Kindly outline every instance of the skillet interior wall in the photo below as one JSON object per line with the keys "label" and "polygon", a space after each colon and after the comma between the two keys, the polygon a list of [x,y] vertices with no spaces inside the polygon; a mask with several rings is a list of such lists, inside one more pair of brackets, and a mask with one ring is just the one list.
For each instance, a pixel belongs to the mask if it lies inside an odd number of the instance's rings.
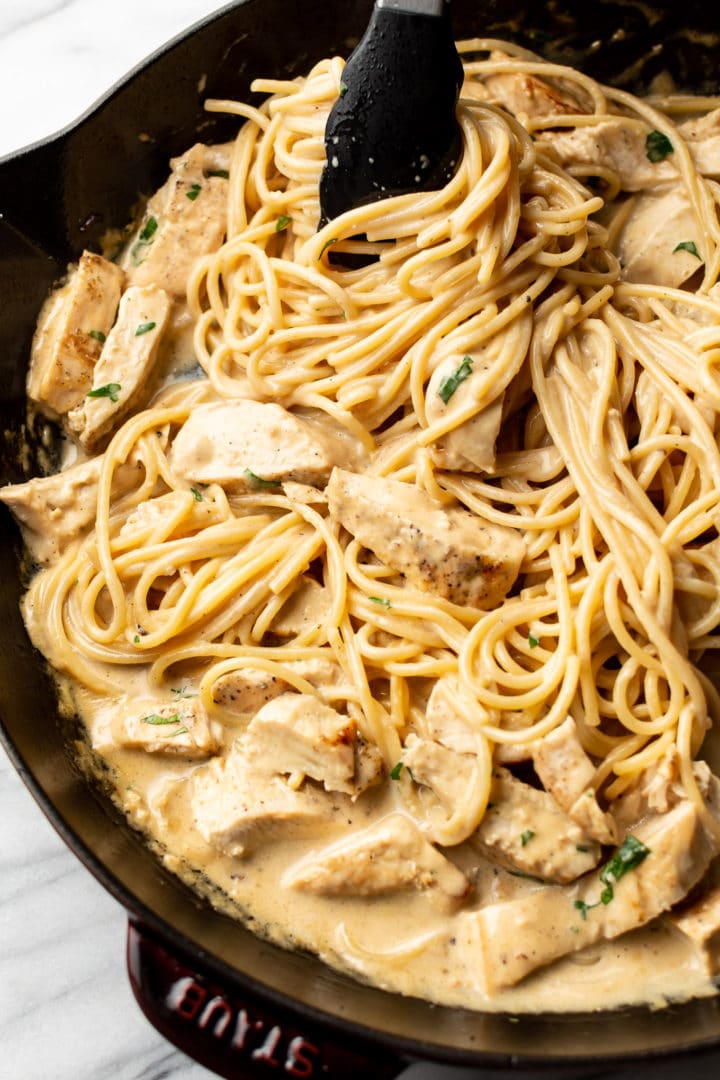
{"label": "skillet interior wall", "polygon": [[[165,175],[167,159],[197,138],[225,138],[229,130],[202,112],[203,96],[245,96],[254,75],[292,75],[306,70],[316,59],[334,52],[347,53],[366,25],[370,0],[335,3],[295,0],[248,0],[161,56],[129,86],[117,90],[74,131],[0,164],[0,465],[0,482],[17,481],[36,471],[36,448],[25,445],[24,374],[35,317],[50,282],[85,247],[95,247],[108,225],[125,223],[138,194],[152,190]],[[0,518],[0,724],[17,764],[34,776],[36,791],[67,828],[70,843],[127,905],[152,920],[169,920],[188,940],[266,983],[336,1015],[353,1015],[364,1023],[409,1037],[431,1029],[438,1044],[506,1053],[522,1051],[566,1056],[667,1047],[720,1036],[720,1011],[715,1003],[699,1002],[675,1016],[621,1020],[564,1020],[562,1045],[557,1040],[557,1021],[531,1020],[519,1031],[492,1019],[428,1009],[420,1003],[388,1002],[384,995],[349,983],[312,961],[270,949],[221,916],[205,911],[188,891],[162,869],[129,828],[117,829],[113,808],[87,786],[68,758],[62,726],[52,721],[57,711],[52,685],[25,636],[18,609],[22,589],[19,538],[4,506]],[[509,37],[553,59],[578,64],[601,79],[638,90],[662,69],[669,70],[680,86],[706,92],[718,86],[714,73],[720,59],[712,9],[696,1],[674,4],[539,2],[454,0],[455,34]]]}

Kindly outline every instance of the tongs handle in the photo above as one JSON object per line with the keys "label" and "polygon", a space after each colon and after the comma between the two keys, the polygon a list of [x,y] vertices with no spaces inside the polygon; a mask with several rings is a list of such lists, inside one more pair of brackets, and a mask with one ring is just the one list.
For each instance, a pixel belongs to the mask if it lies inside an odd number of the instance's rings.
{"label": "tongs handle", "polygon": [[342,77],[341,92],[326,124],[325,141],[327,160],[319,188],[323,223],[354,207],[398,194],[440,188],[453,176],[462,149],[455,109],[464,74],[453,38],[449,0],[376,0],[367,31],[347,62]]}

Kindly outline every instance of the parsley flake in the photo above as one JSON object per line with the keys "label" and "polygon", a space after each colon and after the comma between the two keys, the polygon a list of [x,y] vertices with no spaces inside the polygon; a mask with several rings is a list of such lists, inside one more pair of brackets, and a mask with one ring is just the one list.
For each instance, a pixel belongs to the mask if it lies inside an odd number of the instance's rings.
{"label": "parsley flake", "polygon": [[109,398],[113,403],[117,403],[121,389],[121,384],[115,383],[108,383],[101,387],[95,388],[88,392],[87,396],[93,398]]}
{"label": "parsley flake", "polygon": [[291,222],[291,218],[285,215],[278,216],[275,226],[275,232],[278,233],[284,231],[288,226]]}
{"label": "parsley flake", "polygon": [[339,87],[339,93],[340,97],[344,97],[348,90],[348,85],[341,81]]}
{"label": "parsley flake", "polygon": [[611,902],[614,896],[614,885],[628,872],[636,868],[650,854],[650,850],[640,841],[629,833],[616,853],[600,871],[600,879],[606,887],[601,894],[601,902],[606,905]]}
{"label": "parsley flake", "polygon": [[437,392],[445,404],[447,404],[458,388],[472,373],[473,358],[466,355],[457,369],[449,376],[442,380],[438,388]]}
{"label": "parsley flake", "polygon": [[190,489],[196,502],[200,502],[203,501],[203,496],[201,492],[194,486]]}
{"label": "parsley flake", "polygon": [[395,781],[397,781],[400,779],[400,775],[403,768],[403,762],[399,761],[393,768],[390,773],[390,778]]}
{"label": "parsley flake", "polygon": [[181,722],[181,715],[177,713],[168,717],[164,717],[158,714],[151,714],[143,718],[141,722],[147,724],[155,726],[161,726],[175,724]]}
{"label": "parsley flake", "polygon": [[525,830],[521,835],[521,844],[524,848],[535,835],[535,832],[532,830]]}
{"label": "parsley flake", "polygon": [[202,189],[201,185],[197,183],[193,183],[188,191],[185,193],[187,198],[192,201],[195,201],[199,195]]}
{"label": "parsley flake", "polygon": [[134,336],[141,336],[151,331],[156,328],[156,323],[151,321],[151,322],[142,323],[137,326]]}
{"label": "parsley flake", "polygon": [[653,130],[646,135],[645,145],[647,158],[653,163],[657,163],[662,161],[667,157],[674,152],[674,146],[668,137],[663,133],[657,130]]}
{"label": "parsley flake", "polygon": [[247,467],[243,471],[250,488],[258,490],[276,489],[281,486],[279,481],[275,480],[267,480],[258,476]]}
{"label": "parsley flake", "polygon": [[392,605],[391,601],[385,598],[373,596],[367,598],[373,603],[384,607],[389,609]]}
{"label": "parsley flake", "polygon": [[528,636],[528,646],[532,649],[536,648],[540,643],[540,639],[530,632]]}
{"label": "parsley flake", "polygon": [[696,244],[692,241],[682,241],[677,244],[673,250],[673,253],[680,251],[686,251],[696,257],[698,260],[703,261],[701,256],[697,249]]}
{"label": "parsley flake", "polygon": [[153,241],[158,225],[157,219],[151,215],[148,219],[140,233],[138,239],[131,252],[133,263],[136,266],[140,265],[144,260],[143,256],[145,248],[149,246]]}
{"label": "parsley flake", "polygon": [[89,336],[102,344],[106,341],[106,336],[104,332],[94,329],[90,329],[92,330],[88,331]]}
{"label": "parsley flake", "polygon": [[208,176],[213,177],[217,177],[227,179],[229,179],[229,171],[224,169],[220,169],[216,170],[212,170],[208,172]]}
{"label": "parsley flake", "polygon": [[140,640],[140,635],[135,634],[133,641],[135,645],[136,644],[139,644],[141,639]]}
{"label": "parsley flake", "polygon": [[576,910],[580,911],[583,921],[587,921],[587,912],[600,905],[599,902],[594,904],[588,904],[582,900],[575,900],[573,905]]}
{"label": "parsley flake", "polygon": [[333,237],[326,241],[322,248],[318,257],[318,260],[321,260],[324,254],[329,247],[337,243],[339,238],[337,237]]}
{"label": "parsley flake", "polygon": [[164,733],[163,737],[168,738],[173,738],[184,734],[188,734],[188,728],[185,726],[183,726],[171,732]]}

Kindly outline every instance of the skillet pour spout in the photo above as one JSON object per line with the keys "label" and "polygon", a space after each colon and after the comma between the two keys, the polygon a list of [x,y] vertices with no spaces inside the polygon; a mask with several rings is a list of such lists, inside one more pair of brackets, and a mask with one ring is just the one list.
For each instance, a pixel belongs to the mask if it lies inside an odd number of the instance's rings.
{"label": "skillet pour spout", "polygon": [[[163,867],[99,789],[78,771],[69,748],[77,733],[73,722],[59,715],[54,685],[26,636],[19,610],[24,578],[19,536],[5,508],[0,506],[0,740],[46,814],[78,857],[126,909],[132,921],[129,950],[131,976],[138,999],[162,1032],[224,1076],[391,1077],[411,1063],[433,1062],[487,1076],[494,1072],[562,1077],[626,1068],[633,1077],[670,1075],[679,1057],[717,1064],[720,1047],[720,1003],[715,997],[656,1012],[640,1008],[614,1013],[512,1017],[436,1007],[371,988],[327,968],[315,958],[282,951],[206,904]],[[348,55],[365,30],[372,5],[364,0],[329,5],[326,0],[248,0],[225,8],[148,60],[71,128],[51,140],[0,162],[0,287],[0,481],[19,481],[34,464],[26,443],[25,372],[35,318],[50,284],[85,247],[98,247],[106,228],[128,222],[138,197],[154,190],[165,176],[168,160],[197,141],[230,138],[235,125],[203,111],[204,96],[249,98],[254,76],[294,78],[324,56]],[[651,5],[603,0],[589,7],[578,0],[561,0],[549,9],[544,0],[455,1],[453,15],[456,37],[487,36],[507,37],[554,60],[581,66],[595,77],[636,91],[668,71],[678,86],[704,93],[717,92],[720,55],[714,12],[696,0]],[[53,722],[27,722],[41,716]]]}

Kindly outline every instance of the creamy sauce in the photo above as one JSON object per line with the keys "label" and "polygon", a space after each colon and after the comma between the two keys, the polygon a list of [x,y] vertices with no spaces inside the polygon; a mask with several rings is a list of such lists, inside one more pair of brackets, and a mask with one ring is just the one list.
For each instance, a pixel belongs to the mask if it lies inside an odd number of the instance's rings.
{"label": "creamy sauce", "polygon": [[[220,910],[251,924],[252,931],[285,948],[310,950],[332,966],[387,990],[452,1006],[497,1012],[563,1012],[603,1010],[641,1004],[660,1009],[671,1002],[712,995],[716,990],[700,950],[662,918],[645,927],[560,960],[501,993],[488,993],[479,977],[481,945],[467,916],[485,903],[528,895],[539,887],[481,858],[467,843],[453,849],[450,856],[474,881],[473,899],[454,914],[434,908],[425,894],[403,892],[387,897],[325,898],[287,889],[282,882],[290,869],[334,839],[334,828],[309,838],[276,841],[239,860],[211,850],[197,831],[190,803],[190,779],[199,762],[118,749],[107,744],[108,730],[115,704],[73,687],[66,687],[87,727],[89,743],[101,751],[103,765],[111,768],[112,795],[133,825],[159,845],[163,863]],[[354,805],[340,796],[333,796],[338,808],[338,831],[347,836],[397,808],[391,793],[370,791]],[[128,669],[128,701],[146,699],[149,691],[143,675]]]}
{"label": "creamy sauce", "polygon": [[[379,482],[368,457],[374,443],[369,430],[344,429],[310,397],[289,410],[256,394],[249,374],[235,377],[228,394],[218,392],[195,361],[194,322],[184,297],[195,258],[216,253],[226,232],[228,148],[195,147],[175,163],[170,182],[153,197],[121,259],[122,272],[162,305],[132,315],[120,353],[155,357],[135,388],[147,406],[154,392],[198,382],[191,407],[142,434],[168,448],[163,494],[152,489],[122,522],[148,543],[170,515],[195,514],[183,542],[222,520],[240,528],[254,514],[269,524],[288,507],[247,508],[241,498],[260,488],[304,511],[296,542],[308,557],[269,589],[278,605],[266,622],[268,650],[326,618],[335,597],[308,572],[320,549],[308,523],[315,517],[336,539],[343,527],[376,561],[362,570],[377,575],[377,595],[355,596],[355,603],[392,608],[382,589],[411,587],[420,615],[413,630],[432,651],[432,676],[407,678],[404,720],[384,732],[362,730],[351,713],[362,704],[362,678],[343,696],[339,682],[348,674],[325,640],[331,675],[314,683],[307,660],[274,673],[271,657],[253,688],[255,705],[242,713],[215,701],[195,727],[182,717],[200,701],[202,671],[188,663],[177,685],[152,686],[146,656],[126,657],[147,629],[129,622],[118,636],[121,661],[88,660],[89,685],[121,685],[124,693],[91,691],[75,680],[59,684],[87,729],[77,757],[110,788],[113,798],[170,869],[215,905],[282,947],[312,951],[332,966],[388,990],[452,1006],[519,1013],[602,1010],[643,1003],[653,1008],[716,992],[706,941],[681,933],[667,912],[699,883],[718,852],[718,840],[700,811],[679,787],[677,754],[659,764],[651,798],[638,786],[639,805],[605,811],[593,786],[596,765],[581,745],[569,705],[555,729],[543,733],[547,761],[513,736],[527,718],[512,715],[494,747],[467,719],[457,686],[457,655],[443,668],[452,637],[464,633],[463,609],[498,609],[512,590],[531,546],[520,526],[490,523],[432,482],[426,491],[415,473]],[[90,404],[103,413],[97,445],[125,418],[112,410],[133,364],[103,374],[103,387],[88,381],[101,366],[101,345],[115,330],[116,293],[104,295],[98,280],[121,273],[94,255],[48,307],[54,321],[38,335],[31,392],[53,415]],[[437,357],[425,419],[444,425],[424,466],[492,475],[506,397],[490,395],[493,354],[478,346],[471,355]],[[65,442],[63,466],[88,469],[50,491],[39,482],[4,494],[25,531],[30,553],[52,570],[78,534],[92,529],[101,477],[92,439]],[[608,171],[648,165],[642,137],[616,119],[554,139],[557,151],[583,166],[599,146]],[[536,906],[511,943],[515,961],[539,956],[536,972],[503,981],[501,947],[496,971],[488,969],[486,916],[524,898]],[[699,254],[687,248],[664,270],[644,228],[627,228],[619,240],[628,276],[678,287],[694,272]],[[260,806],[278,788],[302,802],[302,813],[276,811],[271,833],[249,844],[235,823],[254,796]],[[317,867],[330,878],[336,843],[359,852],[370,833],[377,844],[367,857],[368,878],[319,889]],[[658,837],[620,881],[596,873],[630,826]],[[69,668],[43,606],[31,588],[23,611],[32,641],[60,671]],[[536,106],[548,87],[500,74],[477,91],[482,100],[510,108],[519,89]],[[515,369],[503,368],[504,385],[521,397],[528,391],[521,374],[532,330],[531,296],[516,321]],[[693,218],[684,202],[672,210],[650,194],[645,210],[662,246],[669,215],[683,237]],[[556,478],[560,450],[545,444],[537,449],[532,482]],[[127,457],[113,474],[116,504],[136,483],[142,460]],[[279,680],[292,699],[293,727],[283,731],[264,706],[276,699]],[[238,761],[250,771],[250,788],[218,790],[215,819],[211,781],[231,773]],[[674,812],[687,831],[687,852],[652,828]],[[280,245],[291,218],[259,226]],[[339,289],[313,301],[336,319]],[[301,703],[315,702],[316,732],[308,736]],[[393,414],[394,402],[371,414],[374,434]],[[387,677],[378,698],[388,715],[395,704]],[[179,567],[166,555],[160,578],[171,582]],[[521,646],[545,652],[531,625]],[[512,773],[517,765],[535,768],[532,786]],[[573,113],[578,103],[551,96],[551,106]],[[444,639],[433,622],[434,614],[454,624]],[[717,803],[719,782],[711,776],[703,793]],[[330,754],[332,784],[314,757]],[[102,591],[92,613],[111,619]],[[232,618],[209,639],[215,644],[236,625]],[[272,775],[266,760],[274,737],[278,744]],[[286,306],[300,311],[303,299],[290,291]],[[359,379],[357,406],[373,395]],[[422,609],[423,593],[447,606]],[[391,772],[389,751],[408,754]],[[78,331],[81,310],[95,323]],[[177,575],[192,579],[191,557]],[[667,162],[660,179],[674,177],[674,163]],[[386,848],[376,840],[385,826],[389,830]],[[651,868],[668,864],[661,881]],[[158,609],[146,602],[149,623]],[[566,942],[552,956],[552,940]]]}

